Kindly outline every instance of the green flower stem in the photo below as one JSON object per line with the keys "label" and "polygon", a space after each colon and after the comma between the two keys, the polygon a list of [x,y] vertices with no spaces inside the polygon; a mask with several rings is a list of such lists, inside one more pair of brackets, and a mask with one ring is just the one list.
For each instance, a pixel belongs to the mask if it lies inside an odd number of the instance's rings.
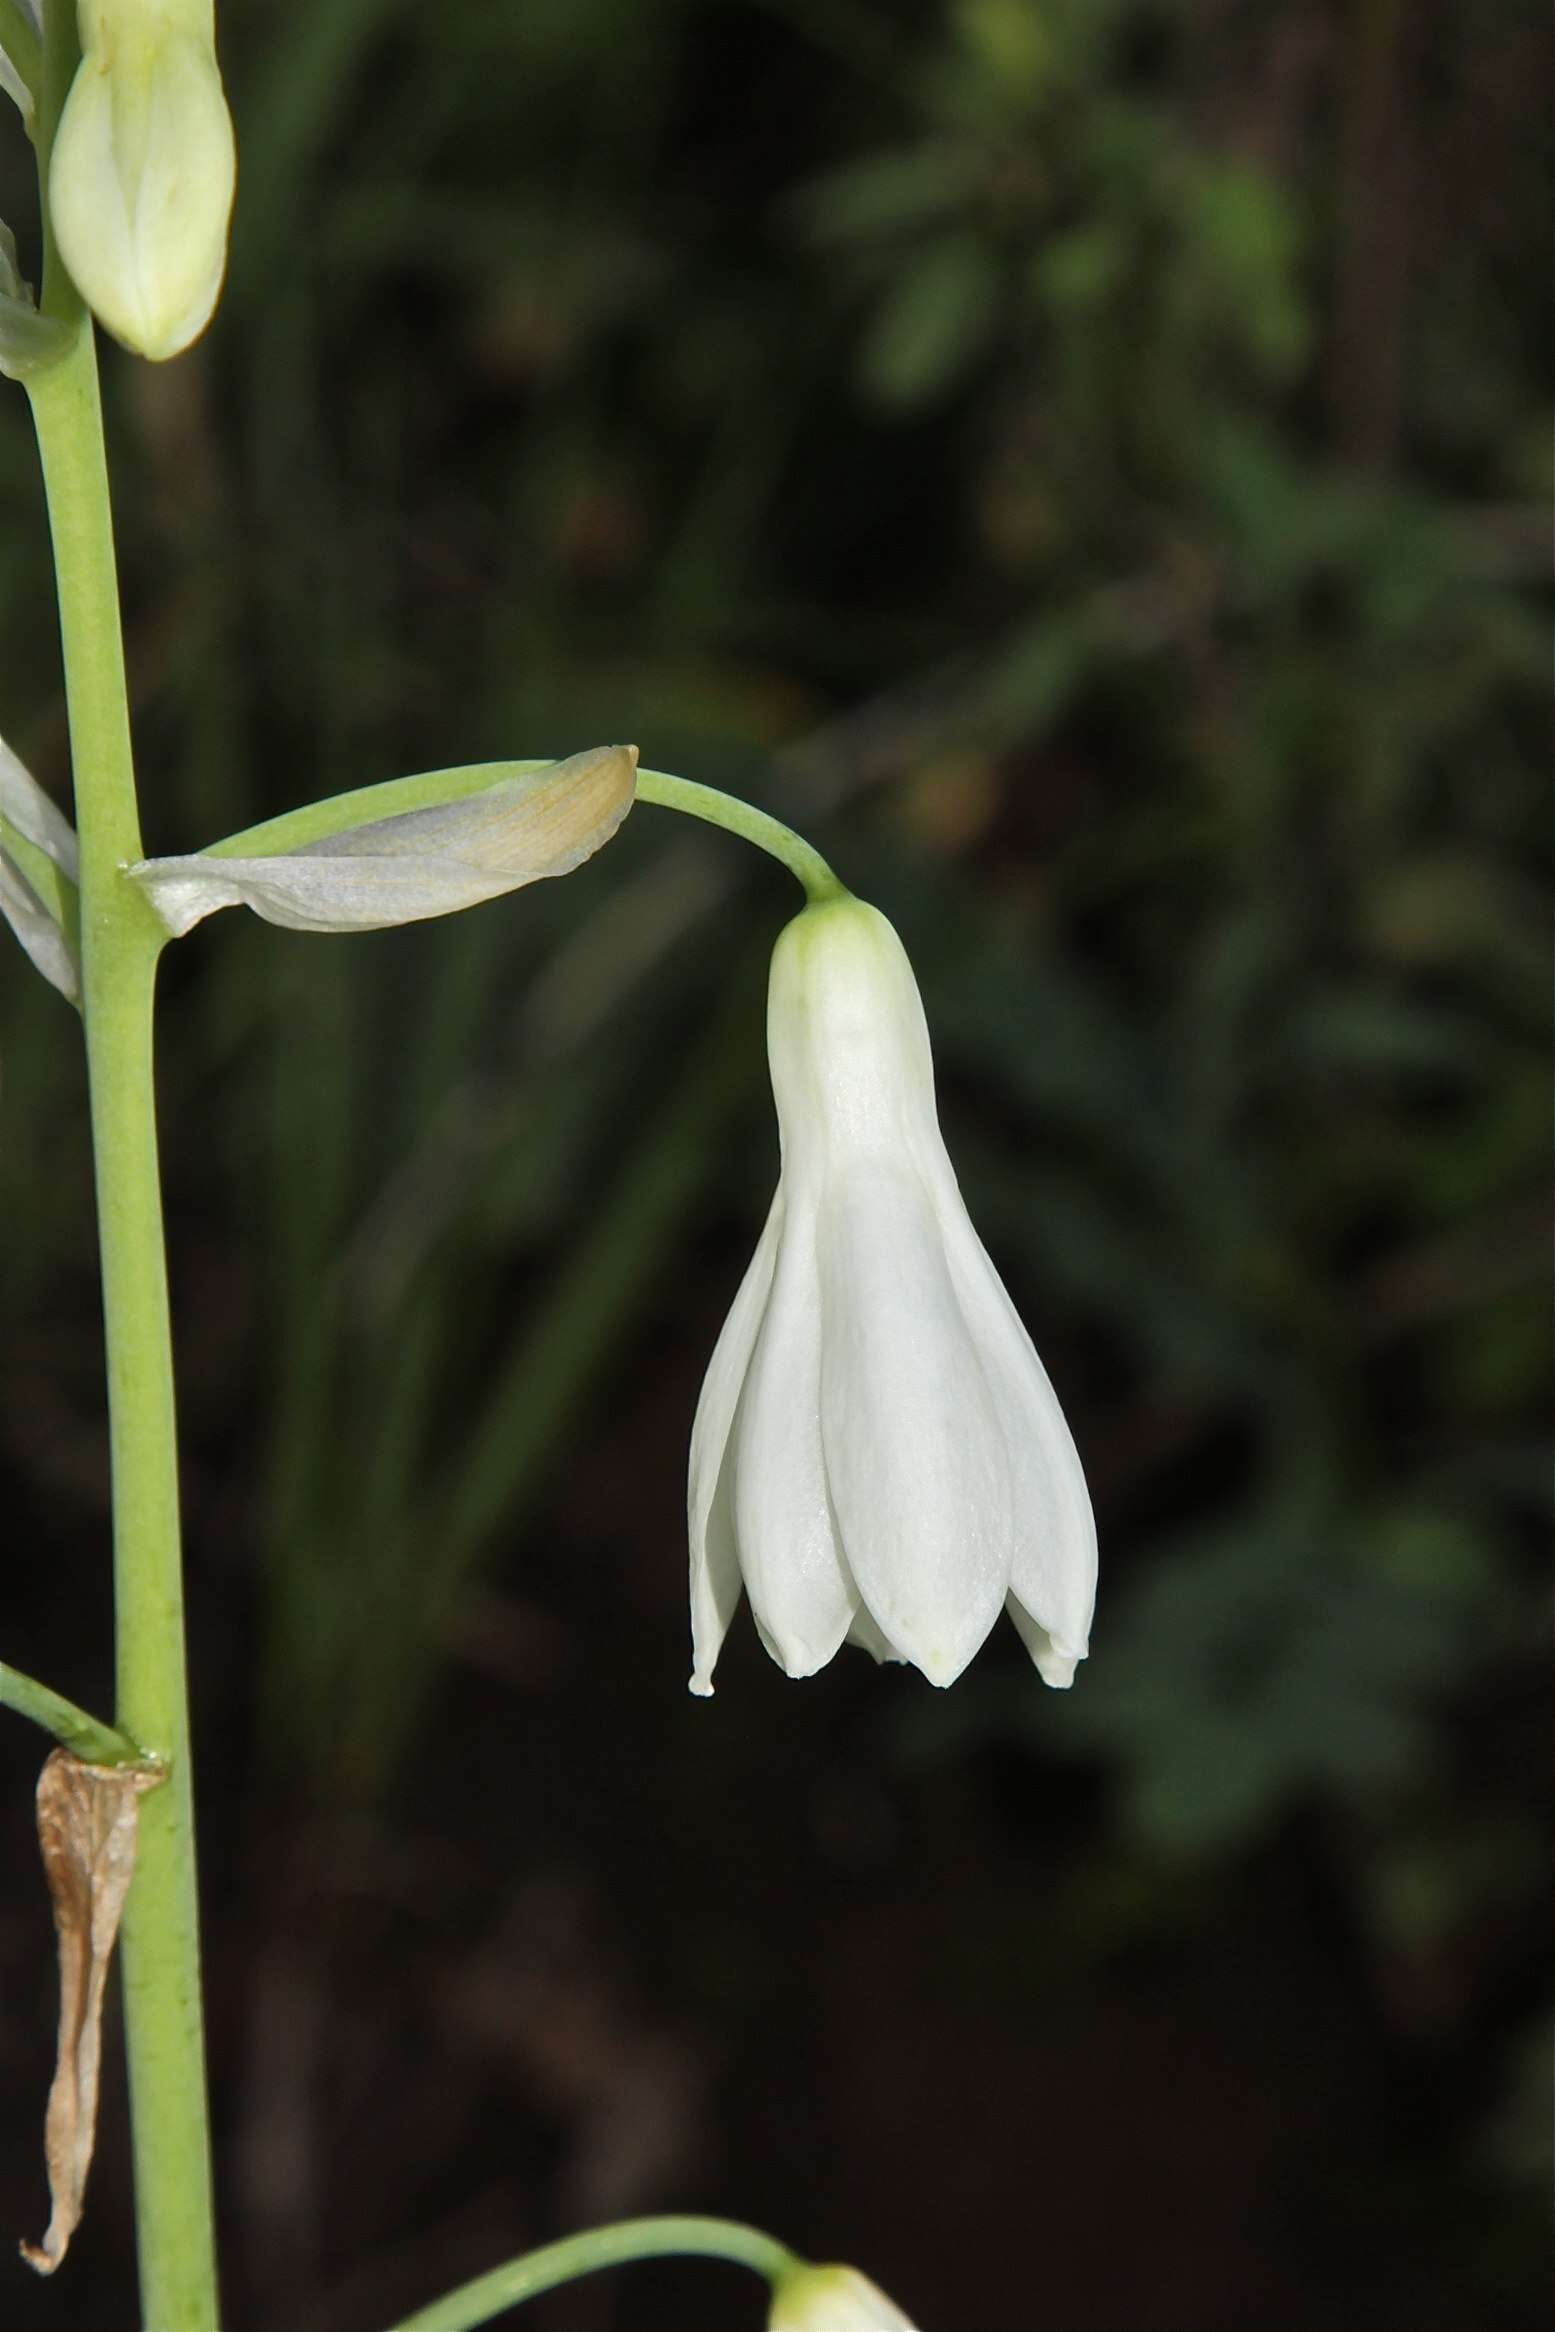
{"label": "green flower stem", "polygon": [[33,1721],[84,1762],[111,1766],[147,1763],[141,1747],[123,1733],[103,1723],[45,1685],[0,1662],[0,1703]]}
{"label": "green flower stem", "polygon": [[[136,1869],[123,1923],[122,1954],[143,2320],[150,2332],[215,2332],[218,2325],[202,2025],[180,1552],[173,1381],[153,1092],[152,1007],[156,964],[164,936],[148,904],[118,870],[142,855],[133,774],[107,473],[92,333],[80,315],[67,355],[29,380],[54,548],[80,848],[82,1003],[91,1100],[108,1379],[120,1728],[170,1770],[168,1784],[146,1796],[140,1811]],[[55,4],[47,12],[51,69],[54,24],[75,11]]]}
{"label": "green flower stem", "polygon": [[[353,826],[470,797],[499,782],[553,766],[549,761],[528,759],[459,766],[368,786],[280,814],[207,847],[211,857],[273,855],[312,845]],[[744,801],[707,786],[664,773],[638,769],[636,800],[671,809],[719,826],[764,850],[789,868],[813,904],[842,895],[844,887],[821,855],[789,828]]]}
{"label": "green flower stem", "polygon": [[845,888],[825,860],[798,835],[777,820],[741,800],[704,785],[660,772],[638,769],[636,799],[672,809],[724,828],[767,852],[785,865],[805,890],[810,905],[845,895]]}
{"label": "green flower stem", "polygon": [[689,2255],[720,2259],[750,2268],[770,2281],[800,2264],[792,2252],[758,2230],[734,2222],[698,2217],[654,2217],[621,2222],[567,2238],[514,2260],[470,2282],[394,2326],[391,2332],[469,2332],[523,2301],[604,2268],[652,2258]]}

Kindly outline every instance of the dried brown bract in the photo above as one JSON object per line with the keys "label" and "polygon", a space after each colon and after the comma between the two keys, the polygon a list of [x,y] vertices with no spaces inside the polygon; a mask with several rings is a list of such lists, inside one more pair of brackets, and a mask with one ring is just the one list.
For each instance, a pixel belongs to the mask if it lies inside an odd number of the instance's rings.
{"label": "dried brown bract", "polygon": [[51,2274],[62,2261],[83,2212],[85,2185],[95,2142],[103,2004],[107,1974],[134,1866],[139,1796],[164,1777],[148,1767],[98,1767],[57,1748],[44,1763],[37,1789],[38,1833],[58,1938],[60,2001],[56,2068],[46,2111],[45,2144],[52,2210],[42,2245],[20,2244],[22,2255],[40,2274]]}

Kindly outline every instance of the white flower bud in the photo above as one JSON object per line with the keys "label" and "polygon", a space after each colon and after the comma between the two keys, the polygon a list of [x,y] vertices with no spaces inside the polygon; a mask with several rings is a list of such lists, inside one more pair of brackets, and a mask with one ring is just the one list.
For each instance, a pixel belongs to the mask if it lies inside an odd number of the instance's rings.
{"label": "white flower bud", "polygon": [[847,898],[807,908],[779,936],[771,968],[767,1035],[781,1141],[781,1178],[767,1223],[708,1368],[692,1435],[689,1490],[694,1691],[704,1694],[743,1584],[765,1647],[790,1676],[813,1674],[848,1640],[949,1685],[1006,1608],[1047,1684],[1066,1687],[1086,1650],[1096,1582],[1096,1536],[1080,1461],[1050,1382],[968,1217],[938,1126],[928,1031],[910,964],[890,923],[869,905]]}
{"label": "white flower bud", "polygon": [[450,913],[574,869],[612,837],[635,798],[636,747],[598,748],[493,784],[460,799],[364,823],[275,855],[227,855],[218,851],[143,861],[127,869],[172,935],[180,936],[217,908],[244,904],[266,920],[292,929],[334,933],[382,928]]}
{"label": "white flower bud", "polygon": [[779,2277],[774,2288],[767,2332],[915,2332],[908,2318],[867,2278],[852,2268],[837,2266],[799,2267]]}
{"label": "white flower bud", "polygon": [[57,244],[84,299],[109,331],[129,348],[156,361],[176,356],[201,334],[213,312],[224,275],[235,175],[235,142],[215,56],[212,0],[79,0],[82,57],[62,111],[49,168],[49,209]]}

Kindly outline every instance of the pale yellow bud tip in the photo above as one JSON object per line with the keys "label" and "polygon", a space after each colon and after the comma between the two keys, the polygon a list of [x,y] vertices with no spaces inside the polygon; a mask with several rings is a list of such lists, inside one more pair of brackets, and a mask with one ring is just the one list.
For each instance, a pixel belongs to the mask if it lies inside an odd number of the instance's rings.
{"label": "pale yellow bud tip", "polygon": [[223,280],[236,165],[231,123],[214,54],[200,30],[155,6],[96,10],[85,50],[62,112],[49,173],[49,210],[58,247],[84,299],[107,329],[130,349],[156,361],[177,355],[200,335],[212,315]]}
{"label": "pale yellow bud tip", "polygon": [[876,2285],[856,2270],[846,2266],[797,2266],[778,2278],[773,2290],[767,2332],[916,2332],[911,2322]]}

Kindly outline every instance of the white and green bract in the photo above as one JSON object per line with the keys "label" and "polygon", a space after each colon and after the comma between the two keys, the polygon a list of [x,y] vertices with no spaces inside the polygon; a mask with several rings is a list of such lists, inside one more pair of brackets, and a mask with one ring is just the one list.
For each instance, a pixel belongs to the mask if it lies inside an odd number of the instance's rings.
{"label": "white and green bract", "polygon": [[938,1126],[928,1031],[911,965],[891,924],[873,908],[846,896],[807,908],[780,934],[771,965],[767,1035],[781,1141],[781,1180],[764,1230],[711,1360],[693,1428],[689,1483],[693,1691],[704,1695],[743,1585],[767,1651],[793,1677],[815,1673],[848,1641],[948,1686],[1007,1608],[1046,1683],[1066,1687],[1087,1648],[1096,1577],[1096,1535],[1081,1464],[1049,1379],[967,1214]]}
{"label": "white and green bract", "polygon": [[916,2332],[908,2318],[867,2278],[852,2268],[836,2266],[802,2266],[780,2277],[774,2287],[767,2332]]}
{"label": "white and green bract", "polygon": [[228,848],[137,862],[125,870],[175,938],[221,907],[241,905],[285,929],[327,933],[374,930],[451,913],[574,870],[615,834],[633,804],[637,758],[635,746],[599,747],[481,786],[465,797],[340,828],[288,850],[246,856]]}

